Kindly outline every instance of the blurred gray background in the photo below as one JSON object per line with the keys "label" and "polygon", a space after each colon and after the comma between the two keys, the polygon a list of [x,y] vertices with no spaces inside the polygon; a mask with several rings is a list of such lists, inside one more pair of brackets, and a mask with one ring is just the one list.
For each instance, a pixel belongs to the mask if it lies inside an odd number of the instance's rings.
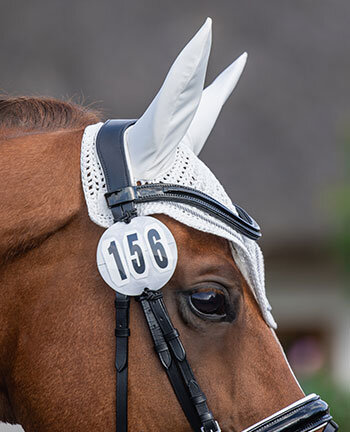
{"label": "blurred gray background", "polygon": [[[337,260],[333,245],[337,215],[332,204],[336,191],[343,185],[346,174],[344,147],[350,115],[349,90],[350,64],[350,2],[346,0],[319,0],[181,1],[112,1],[108,0],[92,1],[2,0],[0,19],[0,88],[2,93],[13,95],[40,95],[74,99],[103,110],[105,117],[134,118],[141,115],[158,90],[173,60],[209,15],[213,18],[213,44],[207,79],[208,84],[230,63],[245,50],[249,55],[247,67],[236,90],[225,106],[201,156],[222,182],[232,199],[248,210],[262,226],[264,238],[261,242],[266,257],[268,290],[286,349],[298,350],[298,341],[313,337],[323,361],[319,369],[327,370],[335,384],[348,391],[350,380],[349,356],[350,338],[349,308],[344,300],[347,284]],[[0,425],[0,432],[8,428]]]}

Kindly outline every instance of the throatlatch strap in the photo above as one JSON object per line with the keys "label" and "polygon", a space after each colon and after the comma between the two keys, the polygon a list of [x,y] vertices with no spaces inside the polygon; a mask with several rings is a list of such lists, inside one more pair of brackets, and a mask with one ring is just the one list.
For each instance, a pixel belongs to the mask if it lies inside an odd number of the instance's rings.
{"label": "throatlatch strap", "polygon": [[161,291],[151,291],[146,288],[143,294],[138,298],[141,304],[155,345],[155,349],[166,371],[183,410],[194,432],[220,432],[219,426],[208,407],[205,396],[195,378],[192,370],[186,358],[186,354],[177,331],[173,326],[163,300],[163,295]]}

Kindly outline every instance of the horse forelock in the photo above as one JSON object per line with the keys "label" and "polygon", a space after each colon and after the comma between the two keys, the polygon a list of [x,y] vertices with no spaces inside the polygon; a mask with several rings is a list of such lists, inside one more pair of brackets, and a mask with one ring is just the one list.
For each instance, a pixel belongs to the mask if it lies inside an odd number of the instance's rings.
{"label": "horse forelock", "polygon": [[2,136],[17,135],[22,133],[45,132],[67,129],[76,129],[85,127],[92,123],[96,123],[100,118],[100,113],[96,110],[68,101],[61,101],[53,98],[31,97],[0,97],[0,130]]}

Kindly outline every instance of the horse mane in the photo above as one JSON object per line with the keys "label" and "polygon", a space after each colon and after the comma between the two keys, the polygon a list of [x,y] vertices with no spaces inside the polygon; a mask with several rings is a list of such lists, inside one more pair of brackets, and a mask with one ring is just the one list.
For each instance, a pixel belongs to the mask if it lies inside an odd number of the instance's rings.
{"label": "horse mane", "polygon": [[97,111],[72,102],[67,102],[52,98],[34,97],[0,97],[0,127],[1,135],[6,134],[10,131],[14,131],[22,133],[49,132],[65,129],[79,129],[85,127],[90,124],[97,123],[100,119],[100,113]]}

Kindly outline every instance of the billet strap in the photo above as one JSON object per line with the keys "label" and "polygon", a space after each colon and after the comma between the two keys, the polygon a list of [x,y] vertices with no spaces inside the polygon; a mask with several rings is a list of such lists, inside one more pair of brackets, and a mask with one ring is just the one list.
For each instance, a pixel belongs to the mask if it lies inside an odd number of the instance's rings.
{"label": "billet strap", "polygon": [[195,378],[192,370],[187,360],[185,351],[178,334],[172,323],[163,300],[163,295],[161,291],[153,291],[146,289],[138,299],[140,302],[154,342],[155,349],[172,385],[179,402],[194,432],[219,432],[220,428],[218,423],[209,409],[207,403],[206,398]]}

